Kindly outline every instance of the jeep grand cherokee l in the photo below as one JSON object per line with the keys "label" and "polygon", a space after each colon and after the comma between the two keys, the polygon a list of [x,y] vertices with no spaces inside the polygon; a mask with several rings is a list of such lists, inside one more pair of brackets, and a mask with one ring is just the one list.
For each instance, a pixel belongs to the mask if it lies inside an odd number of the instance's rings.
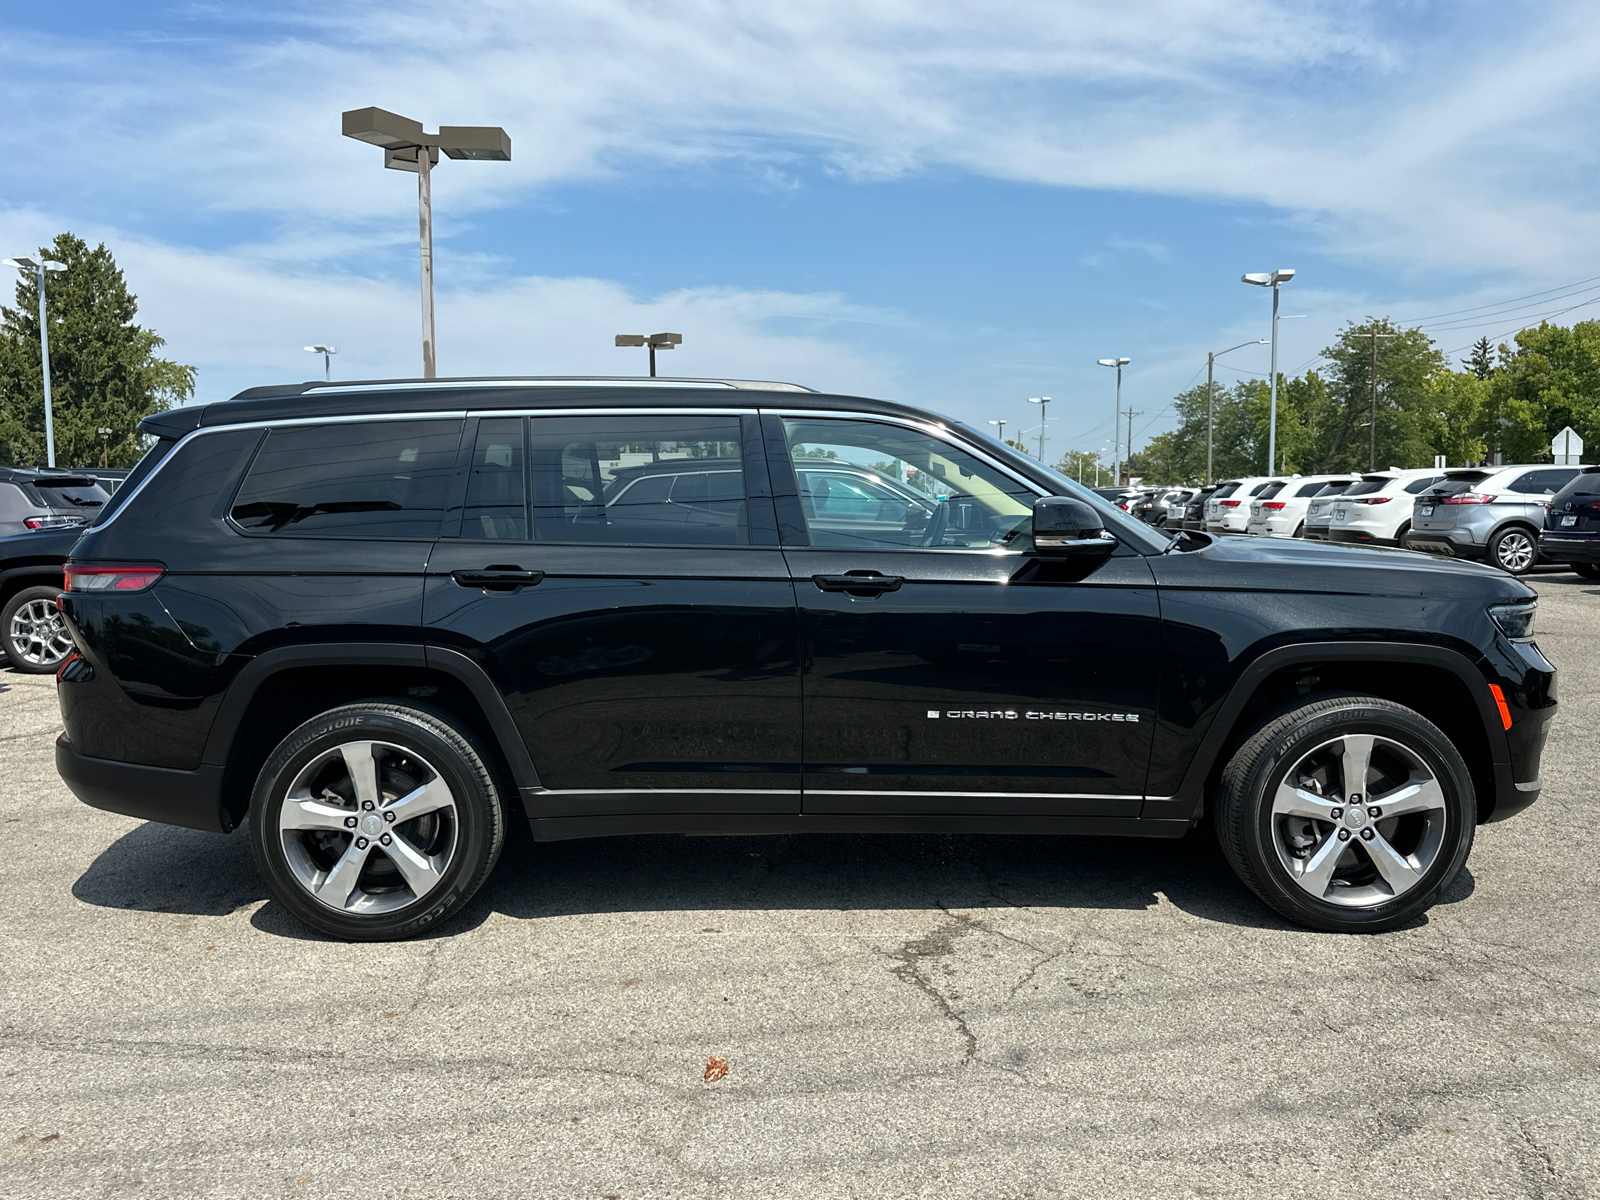
{"label": "jeep grand cherokee l", "polygon": [[[1531,640],[1535,592],[1494,568],[1358,548],[1156,531],[1038,462],[921,409],[785,385],[527,379],[292,385],[146,418],[155,446],[74,548],[62,601],[77,651],[60,670],[59,772],[85,803],[136,817],[225,832],[244,823],[271,893],[309,926],[351,940],[412,936],[458,912],[490,873],[518,806],[540,840],[657,832],[948,831],[1181,837],[1210,816],[1238,876],[1280,914],[1321,930],[1391,929],[1431,907],[1465,864],[1477,824],[1511,815],[1538,797],[1540,752],[1555,705],[1554,670]],[[818,502],[818,480],[834,471],[848,485],[838,505]]]}

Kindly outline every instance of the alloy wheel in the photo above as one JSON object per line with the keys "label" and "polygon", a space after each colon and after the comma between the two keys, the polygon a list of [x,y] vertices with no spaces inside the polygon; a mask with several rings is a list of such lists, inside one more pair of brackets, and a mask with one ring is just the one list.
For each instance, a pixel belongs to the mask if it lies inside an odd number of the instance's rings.
{"label": "alloy wheel", "polygon": [[1415,889],[1438,858],[1445,839],[1446,797],[1438,778],[1418,754],[1398,741],[1373,734],[1349,734],[1324,742],[1300,757],[1283,776],[1272,797],[1272,842],[1281,865],[1301,889],[1320,901],[1356,908],[1387,903]]}
{"label": "alloy wheel", "polygon": [[277,821],[286,860],[298,884],[322,905],[342,913],[372,915],[392,912],[423,899],[439,885],[456,851],[459,831],[457,799],[441,773],[414,751],[390,742],[361,740],[343,743],[320,754],[299,771],[283,800]]}
{"label": "alloy wheel", "polygon": [[43,668],[57,665],[67,657],[73,648],[73,641],[62,615],[51,600],[41,598],[30,601],[18,607],[12,616],[6,634],[16,655],[31,665]]}
{"label": "alloy wheel", "polygon": [[1496,546],[1496,562],[1504,569],[1514,574],[1524,573],[1532,567],[1537,554],[1537,548],[1532,538],[1520,530],[1512,530],[1500,536]]}

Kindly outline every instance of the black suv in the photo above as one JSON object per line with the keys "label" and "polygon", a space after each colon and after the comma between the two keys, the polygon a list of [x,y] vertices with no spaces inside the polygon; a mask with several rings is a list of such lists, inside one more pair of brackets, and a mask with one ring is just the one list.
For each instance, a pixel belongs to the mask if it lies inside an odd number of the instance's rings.
{"label": "black suv", "polygon": [[1330,931],[1391,929],[1430,907],[1463,867],[1478,823],[1512,814],[1538,797],[1540,752],[1555,705],[1554,670],[1531,640],[1535,592],[1493,568],[1360,548],[1158,532],[1031,458],[924,410],[784,385],[527,379],[292,385],[146,419],[156,444],[75,547],[62,606],[78,650],[60,670],[59,772],[85,803],[143,818],[222,832],[245,822],[270,891],[311,927],[349,939],[399,938],[430,928],[462,907],[491,872],[517,800],[540,840],[661,832],[941,831],[1181,837],[1210,815],[1234,869],[1269,904],[1293,920]]}
{"label": "black suv", "polygon": [[1538,537],[1538,553],[1541,558],[1565,564],[1578,574],[1591,579],[1600,579],[1600,465],[1585,466],[1549,500],[1543,529]]}

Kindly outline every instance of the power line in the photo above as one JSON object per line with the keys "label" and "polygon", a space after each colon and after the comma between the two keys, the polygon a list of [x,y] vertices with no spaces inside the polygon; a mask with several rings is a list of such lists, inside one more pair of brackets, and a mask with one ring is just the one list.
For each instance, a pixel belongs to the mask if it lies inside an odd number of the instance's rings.
{"label": "power line", "polygon": [[1551,294],[1555,292],[1582,287],[1583,285],[1600,281],[1600,275],[1586,279],[1521,296],[1493,302],[1471,308],[1411,318],[1402,323],[1410,325],[1418,325],[1422,323],[1503,306]]}

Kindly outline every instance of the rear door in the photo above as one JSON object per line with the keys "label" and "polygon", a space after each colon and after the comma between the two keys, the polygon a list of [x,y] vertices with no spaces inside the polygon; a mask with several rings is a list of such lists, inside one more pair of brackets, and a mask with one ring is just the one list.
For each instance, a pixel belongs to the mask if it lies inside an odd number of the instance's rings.
{"label": "rear door", "polygon": [[[1138,553],[1121,552],[1084,579],[1049,569],[1013,547],[1029,521],[1036,490],[948,436],[909,421],[766,415],[768,453],[799,607],[803,649],[805,811],[809,813],[1138,816],[1142,804],[1160,670],[1158,604],[1150,568]],[[845,527],[803,494],[796,479],[819,461],[873,473],[885,484],[923,497],[888,521],[881,509],[869,525]]]}
{"label": "rear door", "polygon": [[623,415],[483,415],[468,434],[458,525],[438,542],[430,560],[423,612],[430,643],[458,649],[480,662],[503,691],[544,787],[526,800],[532,816],[713,812],[799,812],[800,706],[794,595],[778,540],[755,415],[664,410]]}

